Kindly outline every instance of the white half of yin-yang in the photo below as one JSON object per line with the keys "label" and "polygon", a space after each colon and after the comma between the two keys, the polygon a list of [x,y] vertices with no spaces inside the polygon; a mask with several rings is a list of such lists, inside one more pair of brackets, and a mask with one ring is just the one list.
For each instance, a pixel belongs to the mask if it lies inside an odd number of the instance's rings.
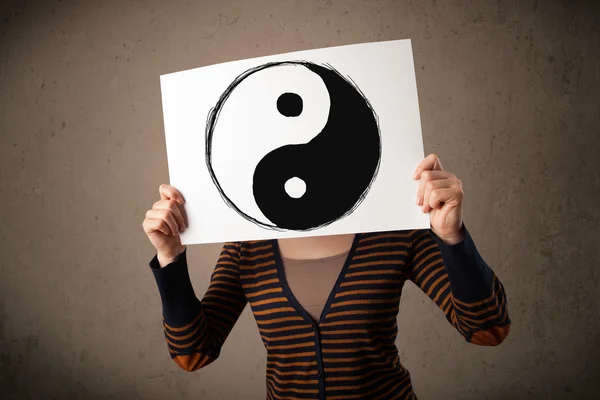
{"label": "white half of yin-yang", "polygon": [[[326,86],[319,76],[302,65],[294,64],[284,64],[269,67],[249,75],[236,86],[223,104],[214,127],[212,142],[212,168],[224,194],[240,211],[263,224],[273,225],[260,210],[255,201],[252,187],[255,168],[264,156],[276,149],[286,145],[307,143],[322,131],[327,121],[330,107],[330,99]],[[302,98],[302,112],[296,117],[285,116],[280,113],[277,106],[278,98],[285,93],[295,93]],[[291,196],[296,198],[301,197],[303,192],[311,189],[298,177],[291,177],[285,184],[285,190]]]}

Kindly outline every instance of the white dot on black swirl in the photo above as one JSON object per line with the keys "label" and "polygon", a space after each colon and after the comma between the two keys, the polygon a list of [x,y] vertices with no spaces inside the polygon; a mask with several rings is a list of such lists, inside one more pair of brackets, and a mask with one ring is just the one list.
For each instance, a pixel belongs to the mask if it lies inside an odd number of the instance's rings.
{"label": "white dot on black swirl", "polygon": [[244,218],[266,228],[303,231],[315,229],[328,225],[351,213],[365,197],[377,174],[381,156],[381,143],[377,116],[368,101],[354,84],[329,66],[294,61],[265,64],[244,72],[228,87],[210,113],[206,129],[206,161],[211,176],[223,199]]}

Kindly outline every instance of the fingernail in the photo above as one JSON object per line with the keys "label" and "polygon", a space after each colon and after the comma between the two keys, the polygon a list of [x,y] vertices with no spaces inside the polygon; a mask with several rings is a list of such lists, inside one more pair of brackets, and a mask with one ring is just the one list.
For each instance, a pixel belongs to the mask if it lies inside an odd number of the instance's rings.
{"label": "fingernail", "polygon": [[183,199],[179,198],[178,201],[179,204],[183,204]]}
{"label": "fingernail", "polygon": [[418,175],[418,174],[416,171],[413,176],[413,179],[417,179]]}

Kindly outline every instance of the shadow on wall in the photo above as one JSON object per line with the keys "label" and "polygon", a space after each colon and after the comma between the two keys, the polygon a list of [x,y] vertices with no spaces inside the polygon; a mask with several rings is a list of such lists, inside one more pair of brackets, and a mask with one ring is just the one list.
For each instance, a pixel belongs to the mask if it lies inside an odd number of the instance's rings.
{"label": "shadow on wall", "polygon": [[[145,399],[149,398],[141,393],[153,386],[174,392],[173,398],[187,398],[188,393],[176,390],[176,380],[186,373],[185,372],[166,367],[164,372],[137,382],[117,378],[116,370],[119,366],[114,366],[115,371],[111,372],[99,366],[86,366],[72,370],[62,370],[51,359],[41,359],[20,354],[13,354],[3,351],[0,355],[0,390],[3,394],[2,399],[9,400],[40,399],[59,400],[85,400]],[[203,398],[204,390],[197,392],[191,397]],[[28,377],[30,381],[19,380],[19,377]]]}

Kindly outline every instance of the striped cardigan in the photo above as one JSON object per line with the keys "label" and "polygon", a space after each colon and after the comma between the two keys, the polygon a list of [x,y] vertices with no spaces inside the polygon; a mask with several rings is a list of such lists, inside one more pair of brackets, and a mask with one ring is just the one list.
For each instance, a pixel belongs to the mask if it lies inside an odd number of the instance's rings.
{"label": "striped cardigan", "polygon": [[338,400],[361,399],[415,399],[409,373],[401,364],[395,342],[398,330],[396,321],[402,289],[407,280],[412,281],[438,305],[451,325],[470,343],[487,346],[499,345],[509,332],[510,325],[504,289],[497,277],[480,256],[466,228],[465,239],[457,245],[447,246],[430,230],[420,230],[357,234],[342,270],[325,306],[319,321],[315,323],[294,297],[286,282],[276,240],[225,243],[215,268],[208,289],[201,301],[196,297],[189,276],[185,251],[172,263],[160,269],[156,255],[150,262],[162,300],[164,332],[171,359],[185,371],[193,371],[206,366],[218,358],[222,345],[248,302],[256,320],[261,337],[267,351],[266,380],[267,399],[317,399]]}

